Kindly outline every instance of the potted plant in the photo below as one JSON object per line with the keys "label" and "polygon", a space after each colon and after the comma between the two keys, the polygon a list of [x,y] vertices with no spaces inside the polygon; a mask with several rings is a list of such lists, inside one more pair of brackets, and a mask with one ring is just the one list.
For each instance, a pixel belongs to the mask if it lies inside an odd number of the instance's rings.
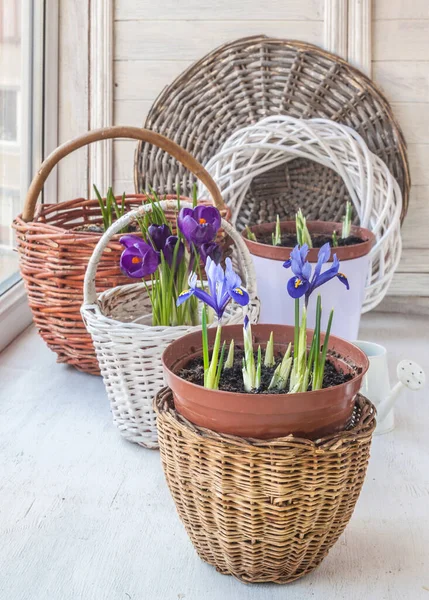
{"label": "potted plant", "polygon": [[[348,279],[339,270],[339,260],[330,268],[322,272],[322,268],[329,259],[330,249],[325,245],[319,250],[317,262],[313,270],[308,260],[309,248],[305,245],[293,248],[289,261],[294,274],[286,285],[294,307],[294,327],[286,325],[264,324],[252,327],[246,317],[243,327],[235,325],[222,326],[221,320],[227,304],[232,300],[245,307],[249,299],[227,258],[225,271],[209,258],[206,264],[208,290],[197,286],[196,274],[189,277],[189,289],[180,294],[177,301],[179,306],[194,296],[203,302],[202,332],[191,333],[172,342],[164,352],[162,358],[166,382],[173,392],[176,410],[193,423],[220,433],[263,439],[269,439],[289,434],[314,439],[345,429],[352,415],[355,397],[361,386],[363,376],[368,368],[368,359],[360,349],[348,342],[330,335],[334,311],[330,310],[325,334],[322,333],[322,313],[321,296],[317,296],[315,327],[313,331],[307,329],[307,313],[310,300],[315,290],[333,280],[339,280],[349,289]],[[206,305],[215,312],[218,319],[217,329],[208,330]]]}
{"label": "potted plant", "polygon": [[[351,225],[351,204],[347,202],[346,213],[342,224],[333,222],[313,221],[307,222],[301,211],[297,213],[295,221],[280,221],[278,216],[276,223],[266,223],[249,227],[243,232],[243,237],[253,259],[261,305],[260,322],[292,325],[294,317],[293,300],[277,293],[279,280],[287,281],[287,273],[281,268],[286,261],[288,266],[290,255],[295,244],[307,244],[309,250],[307,259],[309,263],[317,264],[319,247],[329,244],[330,254],[327,266],[331,267],[337,264],[337,259],[342,262],[354,294],[348,295],[346,289],[338,289],[334,281],[326,284],[321,292],[322,302],[325,307],[335,309],[336,319],[331,333],[349,340],[357,339],[361,312],[371,267],[370,252],[375,240],[373,233],[367,229]],[[316,321],[316,299],[313,295],[308,306],[308,325],[314,328]],[[326,331],[328,314],[322,315],[321,329]]]}

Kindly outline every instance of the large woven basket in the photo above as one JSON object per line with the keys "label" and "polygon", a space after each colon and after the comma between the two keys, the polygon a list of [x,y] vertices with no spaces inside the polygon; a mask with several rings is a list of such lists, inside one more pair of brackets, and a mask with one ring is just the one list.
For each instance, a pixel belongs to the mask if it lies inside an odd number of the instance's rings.
{"label": "large woven basket", "polygon": [[[370,79],[341,58],[305,42],[269,38],[260,35],[240,39],[217,48],[190,67],[163,90],[148,114],[145,126],[170,137],[189,151],[205,165],[235,131],[271,115],[285,115],[307,119],[315,117],[329,119],[349,126],[360,134],[371,151],[384,161],[400,186],[403,198],[402,218],[407,212],[410,181],[404,138],[387,101]],[[246,196],[245,205],[249,214],[249,224],[274,220],[277,214],[286,219],[294,218],[297,206],[301,207],[308,218],[337,221],[344,215],[344,204],[350,196],[340,176],[327,167],[302,158],[297,159],[254,178]],[[161,150],[140,143],[136,154],[135,169],[135,190],[142,190],[149,183],[162,192],[171,192],[179,182],[185,194],[189,192],[195,180],[176,161]]]}
{"label": "large woven basket", "polygon": [[[60,160],[72,152],[90,143],[109,138],[131,138],[158,145],[168,151],[204,181],[207,176],[207,183],[211,186],[213,201],[225,217],[227,213],[218,190],[201,166],[190,154],[166,138],[144,129],[120,126],[91,131],[59,147],[44,161],[32,182],[28,192],[23,213],[15,219],[13,226],[16,230],[21,272],[25,283],[33,318],[41,336],[58,357],[58,362],[70,364],[80,370],[95,374],[100,373],[92,341],[84,326],[80,313],[83,296],[83,281],[87,265],[101,234],[85,232],[77,232],[73,230],[77,225],[102,222],[101,213],[97,200],[77,199],[56,204],[40,205],[35,213],[36,204],[44,184],[51,171]],[[129,279],[120,273],[119,258],[122,251],[118,236],[113,237],[100,260],[96,283],[97,289],[101,291],[123,284],[129,283]],[[144,195],[133,195],[126,198],[127,209],[138,208],[148,197]],[[174,210],[168,217],[175,219]]]}
{"label": "large woven basket", "polygon": [[[82,307],[82,315],[87,328],[92,337],[104,382],[111,406],[114,422],[124,437],[145,447],[156,448],[158,444],[157,439],[156,417],[153,408],[153,397],[165,385],[161,357],[163,351],[171,341],[200,328],[195,326],[152,327],[151,322],[151,306],[145,284],[139,283],[114,288],[97,295],[94,282],[99,259],[111,238],[136,216],[151,210],[151,205],[145,205],[127,214],[111,226],[99,241],[89,262],[84,284],[84,303]],[[259,315],[259,301],[256,295],[256,284],[253,263],[249,252],[241,236],[226,220],[222,219],[222,228],[235,245],[229,247],[233,264],[250,296],[249,318],[256,323]],[[241,323],[243,318],[241,307],[230,305],[223,318],[224,324]],[[173,201],[161,201],[162,209],[173,210],[177,203]],[[191,203],[182,203],[183,207],[192,207]]]}
{"label": "large woven basket", "polygon": [[223,574],[230,574],[245,582],[264,582],[287,583],[309,573],[317,567],[340,536],[351,517],[365,477],[372,435],[375,427],[375,410],[371,403],[361,396],[357,397],[353,421],[348,430],[314,442],[290,436],[269,441],[251,440],[218,434],[192,425],[174,410],[170,389],[164,388],[154,400],[158,418],[159,439],[163,469],[179,515],[199,556]]}

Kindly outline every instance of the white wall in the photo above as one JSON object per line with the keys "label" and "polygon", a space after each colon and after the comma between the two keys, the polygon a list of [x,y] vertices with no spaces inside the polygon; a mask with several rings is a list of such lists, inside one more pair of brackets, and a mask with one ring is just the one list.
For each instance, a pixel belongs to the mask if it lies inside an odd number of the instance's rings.
{"label": "white wall", "polygon": [[[429,90],[429,0],[373,0],[372,44],[372,74],[375,81],[386,95],[403,130],[408,146],[408,155],[411,172],[412,186],[409,210],[402,230],[404,249],[402,261],[389,291],[389,296],[400,296],[399,303],[406,306],[406,296],[426,297],[425,301],[412,300],[413,304],[429,305]],[[398,306],[398,299],[393,299],[387,304],[393,307]]]}

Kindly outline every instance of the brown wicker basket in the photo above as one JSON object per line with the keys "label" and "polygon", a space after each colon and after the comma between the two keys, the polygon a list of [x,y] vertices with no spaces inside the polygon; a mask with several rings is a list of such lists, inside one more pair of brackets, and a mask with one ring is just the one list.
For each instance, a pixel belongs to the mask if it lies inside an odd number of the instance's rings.
{"label": "brown wicker basket", "polygon": [[[70,364],[80,370],[94,374],[100,373],[92,341],[81,318],[80,310],[83,300],[83,282],[87,264],[102,233],[77,232],[72,229],[81,224],[101,222],[101,213],[97,200],[77,199],[52,205],[41,205],[35,210],[38,197],[49,174],[57,163],[64,157],[75,150],[95,141],[111,138],[130,138],[147,141],[162,147],[180,160],[201,179],[207,180],[212,195],[223,216],[227,217],[229,212],[224,206],[219,190],[203,167],[188,153],[173,142],[164,137],[144,129],[118,126],[89,132],[57,148],[44,162],[33,180],[28,192],[23,213],[15,219],[13,226],[16,230],[21,272],[24,280],[34,321],[42,337],[50,348],[58,354],[58,362]],[[123,249],[117,234],[105,251],[99,265],[96,282],[99,292],[131,281],[120,273],[119,258]],[[138,208],[148,197],[144,195],[133,195],[126,198],[127,209]],[[166,215],[171,222],[175,222],[175,212]],[[170,195],[166,199],[178,196]]]}
{"label": "brown wicker basket", "polygon": [[245,582],[264,582],[287,583],[305,575],[317,567],[340,536],[351,517],[365,477],[372,435],[376,424],[374,406],[362,396],[358,396],[353,421],[348,430],[314,442],[290,436],[268,441],[244,439],[215,433],[192,425],[175,411],[170,390],[164,387],[153,401],[157,415],[159,443],[164,472],[179,515],[200,558],[214,566],[222,573],[232,575]]}
{"label": "brown wicker basket", "polygon": [[[186,70],[161,93],[148,114],[145,126],[170,137],[194,155],[202,164],[206,164],[233,132],[270,115],[289,115],[299,118],[327,118],[352,127],[363,137],[369,148],[386,163],[399,184],[403,195],[403,218],[407,211],[410,183],[405,141],[388,102],[370,79],[341,58],[305,42],[269,38],[262,35],[235,40],[214,50]],[[243,204],[243,219],[250,224],[274,220],[277,212],[283,220],[293,218],[297,207],[301,207],[310,220],[338,221],[343,215],[345,203],[349,195],[340,177],[330,169],[305,159],[298,158],[265,174],[255,178]],[[149,183],[161,192],[172,192],[178,182],[187,195],[195,179],[162,150],[140,143],[136,154],[135,169],[135,190],[143,190]]]}

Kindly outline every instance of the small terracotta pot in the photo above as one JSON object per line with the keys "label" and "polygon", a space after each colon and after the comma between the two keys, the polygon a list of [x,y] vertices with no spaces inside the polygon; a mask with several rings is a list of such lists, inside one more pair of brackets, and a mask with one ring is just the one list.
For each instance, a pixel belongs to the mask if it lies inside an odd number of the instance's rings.
{"label": "small terracotta pot", "polygon": [[[342,339],[331,336],[329,344],[330,357],[342,371],[353,373],[353,379],[340,385],[312,392],[292,394],[265,394],[237,393],[214,390],[209,390],[180,378],[178,374],[192,359],[202,355],[201,331],[184,336],[172,342],[163,353],[162,359],[166,382],[173,392],[176,410],[194,424],[221,433],[230,434],[248,438],[271,439],[291,434],[314,440],[342,430],[346,427],[352,415],[355,398],[361,387],[362,379],[368,368],[368,358],[359,348]],[[293,340],[294,328],[290,326],[266,325],[253,325],[252,329],[255,349],[259,343],[264,349],[272,331],[274,331],[275,351],[283,353],[287,345]],[[222,328],[222,340],[239,342],[242,338],[242,325],[230,325]],[[209,329],[209,345],[214,343],[215,329]],[[308,331],[308,340],[313,332]]]}
{"label": "small terracotta pot", "polygon": [[[360,318],[370,266],[370,252],[376,238],[371,231],[352,225],[351,234],[361,238],[365,242],[348,246],[341,246],[332,249],[331,258],[336,254],[341,263],[340,269],[347,276],[350,286],[350,292],[336,278],[321,287],[311,296],[307,314],[309,327],[315,327],[315,312],[317,296],[320,292],[324,309],[322,316],[322,329],[326,328],[330,309],[334,307],[335,313],[332,330],[333,334],[352,341],[358,337]],[[286,283],[293,274],[281,266],[289,258],[293,247],[278,247],[248,240],[244,231],[243,238],[252,256],[255,269],[258,291],[261,302],[260,323],[294,324],[294,300],[286,293]],[[342,225],[334,222],[311,221],[306,223],[311,234],[322,234],[331,236],[335,229],[340,236]],[[249,228],[257,238],[274,232],[276,223],[267,223],[259,225],[255,225]],[[282,221],[280,226],[283,233],[296,233],[296,221]],[[316,263],[319,249],[314,248],[309,251],[307,258],[309,262]],[[329,262],[325,268],[329,268]]]}

